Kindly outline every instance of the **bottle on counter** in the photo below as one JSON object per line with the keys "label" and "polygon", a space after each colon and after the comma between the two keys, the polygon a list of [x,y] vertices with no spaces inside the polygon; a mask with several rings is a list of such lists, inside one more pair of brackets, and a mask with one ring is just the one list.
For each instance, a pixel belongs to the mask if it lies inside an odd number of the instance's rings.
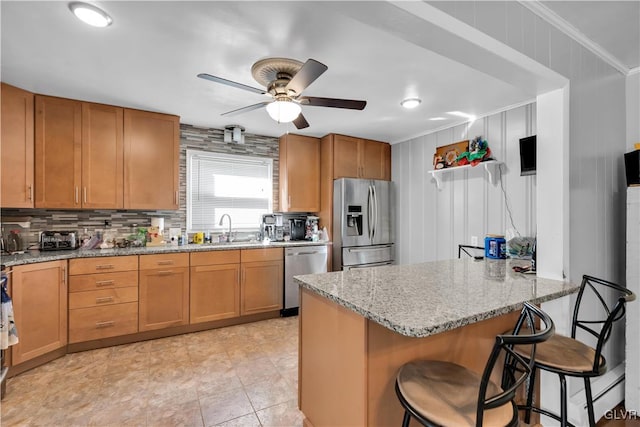
{"label": "bottle on counter", "polygon": [[536,245],[537,240],[538,239],[534,240],[532,252],[531,267],[531,271],[536,271],[536,259],[537,255],[536,253],[537,243]]}

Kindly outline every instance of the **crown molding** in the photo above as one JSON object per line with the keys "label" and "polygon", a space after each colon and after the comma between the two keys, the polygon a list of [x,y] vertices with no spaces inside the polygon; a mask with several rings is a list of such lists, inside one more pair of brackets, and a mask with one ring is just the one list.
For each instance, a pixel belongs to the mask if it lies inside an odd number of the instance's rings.
{"label": "crown molding", "polygon": [[624,75],[628,75],[630,72],[629,68],[610,53],[592,40],[579,30],[569,23],[538,0],[517,0],[521,5],[527,8],[589,50]]}

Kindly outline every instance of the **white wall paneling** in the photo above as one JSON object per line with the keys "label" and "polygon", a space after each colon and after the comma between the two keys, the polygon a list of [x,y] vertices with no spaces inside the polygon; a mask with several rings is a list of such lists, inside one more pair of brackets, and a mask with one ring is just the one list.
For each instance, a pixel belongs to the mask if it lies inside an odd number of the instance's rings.
{"label": "white wall paneling", "polygon": [[[637,301],[628,305],[626,323],[626,381],[625,388],[626,392],[625,405],[626,409],[640,412],[640,361],[638,356],[640,352],[640,307]],[[627,287],[640,297],[640,187],[629,187],[627,191],[627,269],[626,273]]]}
{"label": "white wall paneling", "polygon": [[634,148],[634,143],[640,143],[640,69],[632,74],[628,75],[626,81],[626,103],[627,141],[627,151],[632,151]]}
{"label": "white wall paneling", "polygon": [[507,228],[511,226],[499,179],[492,185],[482,167],[454,170],[442,175],[443,185],[440,191],[427,171],[433,169],[432,160],[437,147],[481,135],[487,140],[495,158],[506,163],[502,167],[502,181],[513,215],[514,224],[522,235],[535,235],[536,176],[520,176],[519,139],[535,133],[535,104],[529,104],[517,108],[479,119],[469,125],[460,125],[392,146],[393,174],[398,200],[396,238],[398,250],[398,262],[402,264],[452,258],[457,256],[457,244],[471,244],[471,237],[476,236],[481,245],[486,234],[493,233],[504,234]]}

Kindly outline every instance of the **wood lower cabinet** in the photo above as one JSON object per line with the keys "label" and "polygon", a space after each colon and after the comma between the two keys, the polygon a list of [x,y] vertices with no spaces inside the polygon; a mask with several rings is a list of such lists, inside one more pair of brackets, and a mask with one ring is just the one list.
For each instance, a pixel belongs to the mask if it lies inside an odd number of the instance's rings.
{"label": "wood lower cabinet", "polygon": [[126,109],[124,113],[124,143],[125,149],[124,162],[124,209],[178,209],[179,205],[178,195],[179,183],[179,142],[180,138],[179,123],[179,117],[143,111]]}
{"label": "wood lower cabinet", "polygon": [[236,317],[240,316],[240,250],[224,250],[226,251],[196,252],[190,254],[190,324]]}
{"label": "wood lower cabinet", "polygon": [[139,331],[147,331],[189,324],[189,253],[178,253],[176,254],[140,255],[139,285]]}
{"label": "wood lower cabinet", "polygon": [[138,256],[119,256],[82,259],[73,259],[69,261],[69,344],[118,336],[138,332]]}
{"label": "wood lower cabinet", "polygon": [[0,141],[1,149],[0,206],[15,208],[34,208],[34,94],[1,82],[0,90],[1,110]]}
{"label": "wood lower cabinet", "polygon": [[249,249],[241,251],[241,314],[246,315],[283,309],[283,248],[266,248],[264,249]]}
{"label": "wood lower cabinet", "polygon": [[12,355],[12,364],[17,365],[66,346],[67,342],[67,260],[47,262],[12,267],[12,294],[15,321],[19,339],[19,343],[11,347]]}
{"label": "wood lower cabinet", "polygon": [[279,176],[280,198],[280,210],[284,212],[316,212],[320,210],[320,139],[311,137],[293,134],[286,134],[279,138]]}
{"label": "wood lower cabinet", "polygon": [[123,108],[84,102],[68,99],[37,95],[35,99],[35,159],[36,195],[35,206],[39,208],[65,208],[116,209],[123,208]]}

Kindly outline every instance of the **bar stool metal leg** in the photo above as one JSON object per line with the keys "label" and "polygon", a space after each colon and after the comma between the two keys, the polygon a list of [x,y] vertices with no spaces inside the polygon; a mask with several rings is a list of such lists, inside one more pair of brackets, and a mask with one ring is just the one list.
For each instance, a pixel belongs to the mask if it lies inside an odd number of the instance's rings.
{"label": "bar stool metal leg", "polygon": [[561,399],[561,406],[560,410],[561,422],[561,427],[567,427],[567,395],[566,380],[565,375],[559,374],[560,383]]}
{"label": "bar stool metal leg", "polygon": [[531,421],[531,416],[533,404],[533,398],[534,394],[535,386],[536,373],[537,369],[533,368],[529,378],[529,383],[527,393],[526,407],[525,416],[525,423],[529,424]]}
{"label": "bar stool metal leg", "polygon": [[594,427],[595,425],[595,420],[593,404],[592,394],[590,382],[590,378],[586,377],[584,379],[586,397],[587,399],[587,406],[589,421],[589,426]]}

